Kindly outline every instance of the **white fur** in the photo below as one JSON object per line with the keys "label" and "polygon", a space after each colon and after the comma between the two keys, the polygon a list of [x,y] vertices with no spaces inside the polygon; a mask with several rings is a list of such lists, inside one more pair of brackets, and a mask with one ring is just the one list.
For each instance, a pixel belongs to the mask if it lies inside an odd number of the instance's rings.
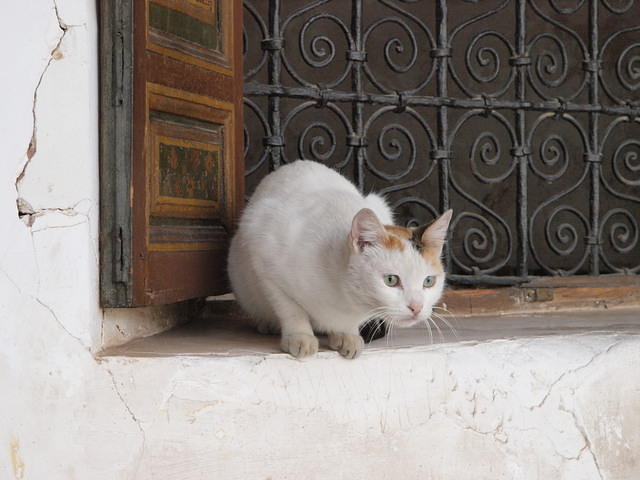
{"label": "white fur", "polygon": [[[261,331],[282,331],[282,349],[298,357],[316,353],[318,345],[313,331],[329,334],[329,345],[348,358],[356,357],[364,346],[358,331],[359,326],[373,316],[383,317],[400,325],[407,325],[426,320],[431,315],[431,307],[440,297],[444,283],[443,275],[439,276],[433,288],[423,288],[424,277],[440,272],[439,265],[430,265],[408,242],[404,252],[374,244],[354,250],[351,235],[354,216],[363,208],[371,209],[383,224],[392,225],[392,213],[383,198],[373,194],[362,196],[356,187],[338,173],[316,162],[296,161],[277,170],[263,179],[247,205],[231,244],[228,262],[229,275],[236,298],[245,311],[254,318]],[[383,280],[385,274],[400,275],[402,287],[388,287]],[[414,316],[406,305],[413,301],[422,301],[425,306],[418,316]]]}

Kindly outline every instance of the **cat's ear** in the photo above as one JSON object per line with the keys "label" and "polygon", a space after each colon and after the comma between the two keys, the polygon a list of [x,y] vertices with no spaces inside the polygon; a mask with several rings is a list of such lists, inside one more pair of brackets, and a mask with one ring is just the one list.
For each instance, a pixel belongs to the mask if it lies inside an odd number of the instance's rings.
{"label": "cat's ear", "polygon": [[360,253],[365,246],[370,245],[380,244],[386,234],[383,226],[374,212],[367,208],[363,208],[353,218],[351,230],[349,237],[349,241],[352,248],[355,252]]}
{"label": "cat's ear", "polygon": [[424,248],[434,253],[438,256],[440,255],[447,236],[447,231],[453,214],[453,210],[449,209],[428,226],[423,227],[420,240]]}

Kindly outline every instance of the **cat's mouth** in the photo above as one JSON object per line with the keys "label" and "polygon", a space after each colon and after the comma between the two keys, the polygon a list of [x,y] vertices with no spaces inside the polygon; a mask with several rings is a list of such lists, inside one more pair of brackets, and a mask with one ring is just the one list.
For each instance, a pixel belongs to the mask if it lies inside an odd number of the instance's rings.
{"label": "cat's mouth", "polygon": [[398,327],[406,328],[413,327],[423,323],[424,321],[421,315],[415,315],[411,316],[407,316],[396,319],[396,323]]}

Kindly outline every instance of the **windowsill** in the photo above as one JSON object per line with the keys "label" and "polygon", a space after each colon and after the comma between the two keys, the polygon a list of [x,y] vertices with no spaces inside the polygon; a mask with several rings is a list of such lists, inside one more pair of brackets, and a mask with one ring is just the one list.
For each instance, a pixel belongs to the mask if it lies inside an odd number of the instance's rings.
{"label": "windowsill", "polygon": [[[502,315],[475,317],[460,317],[448,320],[456,328],[456,336],[446,326],[440,325],[442,335],[434,328],[432,344],[425,328],[394,329],[391,337],[385,337],[368,343],[364,355],[377,351],[409,348],[422,349],[434,349],[445,343],[449,346],[521,338],[576,335],[600,332],[605,333],[623,333],[640,334],[640,308],[621,308],[606,310],[535,314]],[[254,331],[236,312],[203,315],[200,319],[159,334],[134,340],[126,344],[104,350],[100,356],[153,357],[193,356],[214,357],[259,356],[281,354],[278,336],[262,335]],[[338,355],[326,349],[326,339],[321,337],[321,356]]]}
{"label": "windowsill", "polygon": [[[112,376],[114,386],[141,434],[138,472],[166,471],[166,477],[186,478],[184,466],[189,465],[191,477],[260,478],[285,478],[292,472],[316,472],[314,477],[374,478],[513,478],[513,472],[537,472],[544,478],[598,478],[598,468],[605,477],[634,478],[639,439],[636,433],[640,356],[640,310],[602,310],[590,312],[471,317],[455,320],[459,337],[445,336],[446,344],[425,345],[425,330],[396,330],[393,341],[382,338],[369,345],[360,358],[346,361],[333,351],[321,351],[316,358],[300,362],[279,351],[277,336],[262,336],[241,324],[239,315],[230,313],[213,316],[106,351],[102,361]],[[467,458],[461,466],[451,459]],[[342,462],[345,455],[354,461]]]}

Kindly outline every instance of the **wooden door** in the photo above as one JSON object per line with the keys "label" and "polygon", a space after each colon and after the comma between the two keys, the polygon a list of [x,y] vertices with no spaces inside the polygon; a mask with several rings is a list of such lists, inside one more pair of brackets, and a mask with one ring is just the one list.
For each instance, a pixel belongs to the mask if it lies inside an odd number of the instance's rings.
{"label": "wooden door", "polygon": [[102,91],[101,194],[101,293],[103,306],[132,306],[162,304],[219,293],[226,290],[226,250],[243,196],[242,139],[241,2],[237,0],[109,0],[101,3]]}

